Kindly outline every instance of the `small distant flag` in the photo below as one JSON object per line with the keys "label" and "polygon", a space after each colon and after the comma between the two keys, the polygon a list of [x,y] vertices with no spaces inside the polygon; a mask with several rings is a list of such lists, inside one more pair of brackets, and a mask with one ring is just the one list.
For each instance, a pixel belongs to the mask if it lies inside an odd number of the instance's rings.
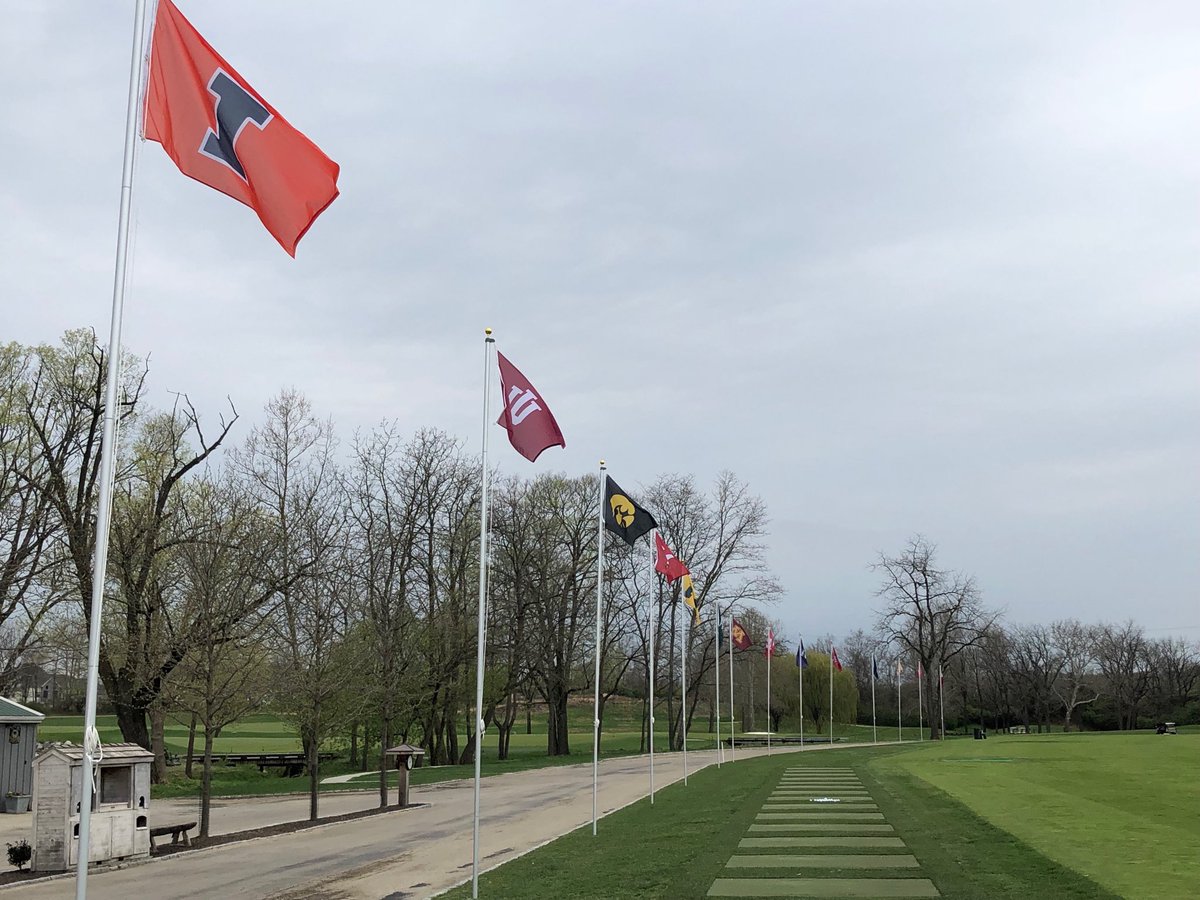
{"label": "small distant flag", "polygon": [[831,647],[831,662],[834,668],[839,672],[843,671],[843,666],[839,659],[835,648]]}
{"label": "small distant flag", "polygon": [[655,532],[656,554],[655,569],[666,577],[668,581],[672,582],[685,575],[689,575],[689,569],[671,550],[661,536]]}
{"label": "small distant flag", "polygon": [[603,516],[605,527],[622,538],[628,545],[633,546],[639,538],[658,526],[652,514],[632,500],[611,477],[606,476],[606,483]]}
{"label": "small distant flag", "polygon": [[776,642],[773,633],[773,629],[769,629],[768,637],[765,650],[765,656],[768,658],[774,657],[775,653]]}
{"label": "small distant flag", "polygon": [[735,648],[741,650],[748,650],[751,646],[751,640],[744,628],[736,619],[731,617],[730,626],[730,636]]}
{"label": "small distant flag", "polygon": [[919,659],[917,667],[917,676],[918,680],[923,680],[924,673],[921,661]]}
{"label": "small distant flag", "polygon": [[807,668],[809,664],[802,638],[799,641],[799,645],[796,656],[796,663],[799,668],[803,669]]}
{"label": "small distant flag", "polygon": [[944,676],[941,663],[939,665],[939,687],[943,686],[944,680]]}
{"label": "small distant flag", "polygon": [[530,462],[534,462],[543,451],[553,446],[566,447],[565,440],[555,418],[543,399],[518,369],[501,353],[497,352],[504,409],[497,423],[505,428],[512,446]]}
{"label": "small distant flag", "polygon": [[145,105],[144,138],[160,143],[182,173],[251,207],[271,234],[290,255],[313,222],[338,197],[339,166],[281,116],[208,43],[169,0],[160,0],[155,19]]}
{"label": "small distant flag", "polygon": [[903,673],[904,669],[902,659],[898,658],[896,664],[896,672],[898,680]]}
{"label": "small distant flag", "polygon": [[700,625],[700,617],[698,607],[698,599],[696,595],[690,573],[685,573],[682,577],[682,593],[684,602],[687,607],[692,610],[695,625]]}
{"label": "small distant flag", "polygon": [[878,663],[875,657],[872,657],[872,672],[873,680],[877,681],[880,677],[878,667]]}

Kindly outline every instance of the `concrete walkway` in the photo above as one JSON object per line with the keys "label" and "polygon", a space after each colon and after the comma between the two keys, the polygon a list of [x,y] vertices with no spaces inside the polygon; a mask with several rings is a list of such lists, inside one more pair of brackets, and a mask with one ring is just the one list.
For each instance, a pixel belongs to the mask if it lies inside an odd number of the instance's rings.
{"label": "concrete walkway", "polygon": [[[469,780],[414,787],[412,800],[430,806],[179,854],[116,870],[92,871],[87,895],[94,900],[127,900],[132,896],[153,896],[162,900],[193,900],[198,897],[249,897],[285,900],[376,900],[389,897],[426,898],[471,877],[472,784]],[[486,871],[591,821],[591,765],[552,767],[490,777],[482,781],[481,866]],[[214,814],[214,833],[224,833],[307,817],[307,797],[226,799]],[[600,763],[599,811],[603,816],[648,794],[647,757],[611,758]],[[16,888],[19,898],[58,900],[73,891],[73,878],[46,880]],[[322,815],[377,806],[378,793],[322,795]],[[656,788],[682,779],[682,756],[667,754],[655,758]],[[168,821],[196,811],[197,800],[155,803],[154,820]],[[687,755],[691,773],[715,762],[715,751],[693,751]],[[738,750],[738,760],[765,755],[766,750]],[[803,752],[828,751],[819,745]]]}

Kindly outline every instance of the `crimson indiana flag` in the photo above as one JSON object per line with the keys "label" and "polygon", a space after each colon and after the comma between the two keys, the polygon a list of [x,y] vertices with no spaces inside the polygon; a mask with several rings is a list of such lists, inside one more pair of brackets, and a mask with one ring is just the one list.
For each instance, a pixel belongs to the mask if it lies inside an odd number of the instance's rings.
{"label": "crimson indiana flag", "polygon": [[294,257],[296,246],[313,222],[338,195],[339,166],[268,104],[205,40],[169,0],[160,0],[155,21],[145,108],[145,138],[160,143],[181,172],[251,207],[274,238]]}
{"label": "crimson indiana flag", "polygon": [[744,628],[736,619],[731,617],[730,633],[733,645],[740,650],[748,650],[751,646],[751,640]]}
{"label": "crimson indiana flag", "polygon": [[656,571],[664,575],[668,581],[672,582],[685,575],[690,574],[689,570],[685,564],[675,556],[661,536],[655,531],[656,552]]}
{"label": "crimson indiana flag", "polygon": [[502,353],[497,352],[504,405],[504,410],[497,423],[506,429],[511,444],[519,453],[531,462],[535,461],[544,450],[552,446],[566,447],[565,440],[553,415],[537,392],[519,370],[508,361]]}

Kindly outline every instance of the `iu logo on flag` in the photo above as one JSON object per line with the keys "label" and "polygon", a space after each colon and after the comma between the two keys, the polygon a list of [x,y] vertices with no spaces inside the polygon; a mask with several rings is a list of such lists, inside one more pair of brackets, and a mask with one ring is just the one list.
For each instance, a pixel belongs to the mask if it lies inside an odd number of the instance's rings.
{"label": "iu logo on flag", "polygon": [[501,386],[505,399],[505,408],[497,422],[507,430],[512,447],[533,463],[543,451],[552,446],[566,447],[564,438],[555,418],[535,389],[520,371],[502,354],[502,353],[496,352],[501,378]]}

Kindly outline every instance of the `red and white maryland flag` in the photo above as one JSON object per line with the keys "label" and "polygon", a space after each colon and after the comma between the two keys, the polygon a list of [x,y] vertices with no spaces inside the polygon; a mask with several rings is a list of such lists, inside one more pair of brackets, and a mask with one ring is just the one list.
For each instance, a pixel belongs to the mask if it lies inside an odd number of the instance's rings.
{"label": "red and white maryland flag", "polygon": [[672,582],[685,575],[690,574],[689,570],[685,564],[677,558],[656,530],[655,534],[656,552],[656,571],[664,575],[668,581]]}
{"label": "red and white maryland flag", "polygon": [[292,257],[297,244],[314,221],[338,195],[339,166],[277,113],[204,39],[169,0],[160,0],[155,23],[145,106],[145,137],[162,145],[181,172],[253,208],[265,227]]}
{"label": "red and white maryland flag", "polygon": [[843,671],[843,666],[839,659],[835,648],[831,646],[831,665],[839,672]]}
{"label": "red and white maryland flag", "polygon": [[552,446],[566,447],[565,440],[554,417],[539,394],[517,368],[498,351],[497,355],[500,371],[502,392],[504,400],[504,411],[497,422],[506,429],[511,444],[519,453],[531,462],[535,461],[544,450]]}
{"label": "red and white maryland flag", "polygon": [[773,629],[769,629],[768,637],[765,649],[765,656],[769,658],[773,657],[775,653],[776,643],[775,638],[773,633]]}

